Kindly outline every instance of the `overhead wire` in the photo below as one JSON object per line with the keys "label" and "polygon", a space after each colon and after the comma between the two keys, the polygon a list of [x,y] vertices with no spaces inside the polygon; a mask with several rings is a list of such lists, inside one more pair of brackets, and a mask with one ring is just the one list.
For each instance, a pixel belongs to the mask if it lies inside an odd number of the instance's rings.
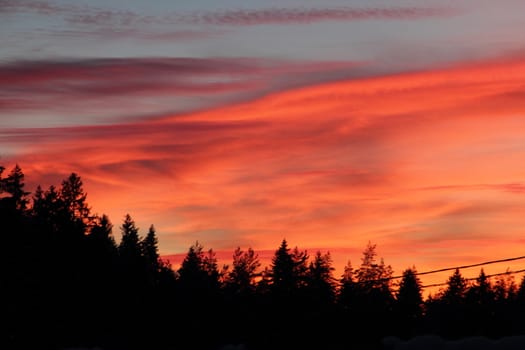
{"label": "overhead wire", "polygon": [[[415,276],[427,275],[432,274],[449,271],[466,269],[470,268],[483,266],[500,263],[521,260],[525,259],[525,256],[520,256],[516,257],[513,257],[487,261],[473,264],[462,265],[431,270],[427,271],[419,272],[414,272]],[[395,276],[387,277],[374,280],[362,281],[357,281],[354,283],[370,283],[386,281],[390,280],[394,280],[403,278],[403,275],[399,275]],[[507,275],[525,272],[525,269],[520,270],[503,272],[486,275],[487,278],[494,277],[502,275]],[[443,286],[447,284],[446,281],[442,283],[438,283],[426,285],[423,285],[422,288],[426,288]],[[471,280],[475,280],[479,277],[472,278],[466,278],[467,281]]]}
{"label": "overhead wire", "polygon": [[[505,275],[511,275],[519,273],[525,272],[525,269],[520,269],[520,270],[501,272],[499,273],[489,274],[484,277],[488,278],[495,277]],[[421,288],[428,288],[435,287],[444,286],[448,284],[447,282],[442,282],[444,283],[438,283],[426,285],[421,286]],[[467,278],[463,279],[466,281],[470,281],[477,280],[480,278],[478,277],[475,277],[471,278]]]}

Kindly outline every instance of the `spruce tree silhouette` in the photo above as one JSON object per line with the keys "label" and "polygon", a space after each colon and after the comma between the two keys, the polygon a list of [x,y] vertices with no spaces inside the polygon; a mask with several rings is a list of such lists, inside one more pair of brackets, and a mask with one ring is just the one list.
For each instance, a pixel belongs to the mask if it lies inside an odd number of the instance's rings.
{"label": "spruce tree silhouette", "polygon": [[83,289],[85,297],[83,301],[85,308],[83,316],[87,325],[83,326],[92,333],[89,336],[92,346],[107,346],[108,341],[113,337],[114,330],[121,320],[117,318],[115,304],[115,299],[108,297],[118,295],[122,292],[118,287],[119,270],[118,249],[113,234],[113,226],[106,214],[94,218],[89,233],[86,237],[85,242],[85,261],[86,271],[83,281]]}
{"label": "spruce tree silhouette", "polygon": [[157,234],[154,225],[150,225],[147,233],[138,243],[141,254],[142,272],[144,275],[143,285],[141,289],[142,296],[141,311],[141,320],[144,321],[142,329],[144,347],[153,347],[164,346],[173,342],[172,331],[166,323],[161,321],[168,315],[177,313],[172,300],[175,295],[175,275],[168,262],[160,258]]}
{"label": "spruce tree silhouette", "polygon": [[377,254],[376,249],[376,245],[369,242],[363,252],[362,261],[360,267],[356,271],[356,278],[359,283],[359,288],[365,291],[371,291],[376,290],[385,293],[389,299],[391,295],[391,279],[393,272],[391,267],[386,265],[381,257],[379,264],[376,260]]}
{"label": "spruce tree silhouette", "polygon": [[468,282],[462,275],[459,269],[455,269],[452,275],[448,278],[445,290],[442,291],[437,302],[437,306],[432,307],[436,323],[434,323],[439,333],[440,334],[448,338],[456,338],[461,336],[463,327],[468,320],[465,298],[468,287]]}
{"label": "spruce tree silhouette", "polygon": [[345,343],[344,340],[349,341],[347,338],[354,338],[354,332],[357,328],[356,324],[358,321],[354,314],[359,308],[356,304],[359,300],[357,286],[355,278],[355,272],[350,260],[349,259],[344,267],[343,272],[339,280],[339,288],[337,289],[336,300],[336,314],[334,322],[334,334],[339,334],[342,342]]}
{"label": "spruce tree silhouette", "polygon": [[495,277],[495,281],[493,286],[494,298],[494,312],[495,314],[494,319],[496,327],[494,329],[495,336],[500,337],[508,334],[509,329],[516,328],[516,326],[512,324],[512,318],[515,313],[515,309],[514,307],[518,291],[518,287],[515,283],[513,274],[507,273]]}
{"label": "spruce tree silhouette", "polygon": [[287,315],[293,314],[295,309],[292,299],[293,294],[297,285],[298,276],[295,275],[295,271],[294,261],[291,250],[288,246],[286,239],[283,239],[279,247],[275,252],[271,262],[269,278],[269,308],[266,309],[263,315],[266,322],[268,322],[269,328],[267,332],[269,336],[264,339],[265,346],[273,347],[277,344],[288,344],[288,339],[290,326]]}
{"label": "spruce tree silhouette", "polygon": [[471,286],[467,292],[467,296],[470,300],[469,301],[474,303],[478,305],[486,305],[494,299],[494,293],[492,285],[490,281],[482,268],[474,284]]}
{"label": "spruce tree silhouette", "polygon": [[54,185],[50,185],[46,191],[43,191],[39,184],[33,196],[33,200],[32,213],[40,226],[40,229],[45,231],[50,235],[55,236],[59,230],[59,214],[61,205],[58,191]]}
{"label": "spruce tree silhouette", "polygon": [[352,305],[357,299],[357,287],[354,275],[356,275],[352,265],[350,259],[345,266],[342,274],[340,280],[340,288],[337,297],[338,304],[341,309],[347,313],[353,311],[354,304]]}
{"label": "spruce tree silhouette", "polygon": [[332,347],[338,343],[338,339],[334,337],[327,338],[326,334],[330,334],[335,329],[337,317],[335,306],[335,298],[337,282],[332,273],[335,269],[332,265],[332,258],[329,252],[323,254],[318,250],[309,264],[306,274],[306,286],[303,288],[304,298],[303,306],[299,308],[302,312],[303,324],[303,333],[309,335],[303,337],[301,343],[305,346],[311,346],[315,344]]}
{"label": "spruce tree silhouette", "polygon": [[423,308],[422,285],[420,280],[417,275],[417,271],[415,267],[404,270],[402,276],[396,296],[395,305],[396,316],[398,319],[398,334],[407,337],[414,336],[417,332],[417,328],[420,324],[423,313]]}
{"label": "spruce tree silhouette", "polygon": [[493,289],[495,296],[495,301],[498,302],[504,303],[511,300],[515,298],[518,288],[515,283],[514,278],[510,273],[508,273],[497,276],[494,284]]}
{"label": "spruce tree silhouette", "polygon": [[336,280],[332,274],[335,269],[332,265],[332,259],[329,252],[323,254],[319,251],[317,251],[313,259],[310,263],[307,273],[307,281],[309,298],[312,305],[324,310],[334,303],[335,298]]}
{"label": "spruce tree silhouette", "polygon": [[15,209],[19,211],[23,211],[27,209],[27,205],[30,201],[26,197],[31,193],[24,190],[25,184],[25,176],[22,170],[17,163],[5,179],[1,179],[1,173],[5,169],[4,167],[0,168],[0,184],[0,191],[4,191],[10,195],[10,199],[13,203]]}
{"label": "spruce tree silhouette", "polygon": [[32,227],[27,209],[27,201],[26,197],[29,193],[25,191],[24,175],[18,163],[4,179],[3,174],[6,168],[0,165],[0,228],[2,244],[0,246],[0,293],[1,297],[0,308],[0,320],[3,326],[0,330],[0,348],[10,348],[27,338],[23,331],[24,325],[36,334],[40,332],[34,323],[26,321],[40,305],[34,296],[39,290],[39,277],[34,268],[39,260],[34,252],[38,251],[32,236]]}
{"label": "spruce tree silhouette", "polygon": [[269,342],[268,346],[275,346],[275,344],[290,344],[293,338],[296,342],[302,338],[293,332],[299,331],[299,327],[290,327],[290,315],[303,316],[307,298],[306,293],[308,265],[308,255],[306,251],[302,251],[297,248],[289,249],[286,239],[283,239],[279,247],[275,252],[270,267],[270,275],[269,292],[271,307],[266,310],[265,316],[267,322],[271,322],[271,337],[265,340]]}
{"label": "spruce tree silhouette", "polygon": [[150,225],[148,232],[144,238],[139,243],[146,268],[146,280],[147,286],[150,290],[160,291],[157,289],[173,289],[176,276],[169,261],[162,259],[159,253],[159,243],[154,225]]}
{"label": "spruce tree silhouette", "polygon": [[353,316],[359,321],[355,323],[356,331],[361,337],[361,341],[375,343],[379,342],[380,338],[394,331],[392,327],[392,308],[394,299],[391,288],[391,278],[393,273],[392,268],[384,263],[382,257],[378,263],[376,260],[377,254],[376,249],[376,245],[369,242],[363,252],[362,261],[360,267],[355,271],[356,281],[356,290]]}
{"label": "spruce tree silhouette", "polygon": [[136,226],[135,222],[129,214],[126,214],[121,227],[121,239],[118,248],[119,255],[122,266],[122,273],[127,283],[130,283],[130,287],[137,287],[140,282],[138,279],[142,272],[142,268],[143,264],[142,259],[142,252],[140,243],[139,230]]}
{"label": "spruce tree silhouette", "polygon": [[63,202],[66,210],[70,215],[72,221],[79,221],[86,223],[89,219],[90,209],[86,201],[87,197],[87,193],[84,192],[83,186],[83,182],[80,177],[76,173],[72,173],[67,179],[63,180],[60,193]]}
{"label": "spruce tree silhouette", "polygon": [[95,218],[93,226],[92,225],[88,239],[94,252],[93,255],[101,257],[101,261],[106,261],[106,266],[114,262],[114,258],[118,253],[118,248],[113,235],[113,225],[107,215],[103,214],[102,216]]}
{"label": "spruce tree silhouette", "polygon": [[459,269],[455,269],[454,273],[450,276],[447,282],[447,286],[444,292],[442,297],[443,301],[449,304],[458,304],[462,303],[468,286],[467,281],[461,274]]}
{"label": "spruce tree silhouette", "polygon": [[217,263],[214,252],[210,249],[205,253],[201,244],[198,241],[190,247],[178,271],[178,282],[179,300],[178,309],[184,322],[181,328],[181,338],[189,344],[192,335],[201,332],[207,332],[207,337],[200,339],[198,343],[192,342],[192,347],[210,348],[216,345],[221,338],[220,333],[221,328],[218,324],[211,327],[202,322],[203,315],[219,315],[223,306],[220,299],[220,293],[219,272],[217,268]]}
{"label": "spruce tree silhouette", "polygon": [[[198,242],[191,246],[179,269],[175,271],[169,262],[160,258],[158,236],[153,224],[142,239],[134,220],[127,213],[120,228],[122,236],[118,246],[113,236],[113,227],[108,216],[92,215],[80,176],[74,173],[62,181],[59,187],[52,185],[45,190],[38,185],[31,198],[25,188],[25,175],[17,164],[6,177],[5,167],[0,166],[0,221],[2,236],[0,260],[0,320],[4,326],[0,328],[0,349],[100,347],[106,350],[141,349],[172,350],[184,343],[194,348],[214,350],[225,344],[245,344],[249,349],[296,348],[321,345],[327,348],[378,347],[382,337],[391,334],[406,336],[432,333],[451,338],[478,335],[494,337],[525,334],[525,276],[516,286],[513,272],[488,276],[483,270],[472,284],[456,268],[441,292],[424,300],[422,311],[421,285],[415,268],[405,270],[394,298],[391,267],[377,257],[376,246],[369,242],[363,253],[360,266],[354,270],[349,261],[339,281],[334,280],[331,256],[317,251],[310,261],[306,250],[290,249],[285,238],[275,252],[270,265],[262,267],[253,249],[234,249],[231,270],[219,267],[214,249],[205,250]],[[174,323],[161,321],[167,315],[174,315],[178,320],[177,334],[173,334]]]}
{"label": "spruce tree silhouette", "polygon": [[140,246],[141,239],[138,228],[134,220],[129,213],[124,216],[124,219],[120,227],[121,237],[118,247],[119,259],[119,292],[120,298],[118,307],[118,311],[120,318],[117,329],[119,338],[124,339],[126,346],[130,347],[139,344],[143,344],[145,341],[143,333],[130,331],[140,320],[146,317],[144,306],[146,295],[147,284],[145,259],[142,254],[141,244]]}
{"label": "spruce tree silhouette", "polygon": [[228,342],[248,344],[256,335],[258,330],[254,329],[253,325],[259,322],[258,318],[260,314],[261,307],[256,298],[257,284],[256,279],[258,275],[258,270],[261,265],[258,256],[250,246],[245,252],[238,246],[233,253],[233,257],[232,268],[227,275],[224,285],[224,291],[227,302],[225,316],[230,325],[231,333]]}
{"label": "spruce tree silhouette", "polygon": [[211,248],[203,255],[202,266],[204,271],[206,275],[206,280],[207,286],[214,294],[218,293],[219,289],[221,286],[221,282],[223,278],[223,272],[219,271],[217,258],[214,250]]}
{"label": "spruce tree silhouette", "polygon": [[257,271],[261,265],[257,255],[250,246],[245,252],[238,246],[233,253],[233,258],[232,269],[229,273],[226,281],[226,285],[234,295],[241,296],[250,295],[255,292]]}
{"label": "spruce tree silhouette", "polygon": [[272,281],[271,286],[272,294],[277,298],[283,298],[290,295],[295,285],[296,276],[294,276],[294,262],[287,242],[284,238],[272,259],[271,268],[271,277]]}
{"label": "spruce tree silhouette", "polygon": [[198,241],[190,247],[178,271],[179,279],[178,279],[181,290],[184,293],[185,297],[198,299],[202,298],[206,295],[216,292],[216,289],[219,285],[219,273],[217,266],[216,259],[212,250],[208,250],[207,254],[203,251],[203,247]]}
{"label": "spruce tree silhouette", "polygon": [[478,276],[468,289],[465,295],[465,302],[467,306],[468,317],[468,321],[465,327],[468,328],[468,333],[475,335],[493,335],[494,324],[492,315],[494,310],[494,291],[491,282],[482,268]]}
{"label": "spruce tree silhouette", "polygon": [[147,276],[147,283],[150,288],[153,288],[157,286],[159,282],[159,276],[162,264],[162,262],[158,250],[158,241],[154,225],[150,225],[148,232],[146,235],[139,243],[145,262],[147,270],[146,272]]}

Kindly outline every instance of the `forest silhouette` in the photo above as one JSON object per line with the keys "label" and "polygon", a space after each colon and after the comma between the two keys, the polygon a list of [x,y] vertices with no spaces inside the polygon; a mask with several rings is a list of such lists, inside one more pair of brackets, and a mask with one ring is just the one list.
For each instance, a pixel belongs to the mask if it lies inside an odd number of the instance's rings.
{"label": "forest silhouette", "polygon": [[0,166],[1,273],[0,277],[2,322],[0,344],[1,349],[60,349],[70,347],[99,347],[103,349],[218,349],[227,344],[243,344],[246,349],[300,348],[315,345],[334,348],[382,348],[382,339],[393,336],[406,339],[419,335],[431,334],[450,339],[472,336],[500,337],[525,334],[525,277],[517,285],[510,274],[489,278],[481,268],[477,280],[469,281],[456,269],[439,292],[426,298],[415,266],[404,270],[400,279],[393,279],[393,269],[378,257],[376,245],[369,243],[364,249],[360,264],[353,266],[348,262],[341,276],[335,276],[330,253],[318,251],[311,255],[305,250],[290,246],[285,238],[277,248],[269,266],[262,266],[257,254],[252,248],[236,248],[229,266],[219,266],[215,253],[197,241],[189,247],[180,267],[176,268],[160,257],[156,230],[152,224],[145,234],[140,233],[131,215],[126,214],[118,229],[120,235],[117,243],[115,229],[107,215],[92,215],[80,175],[73,173],[58,185],[44,189],[39,186],[31,193],[26,190],[23,170],[17,165],[8,172]]}

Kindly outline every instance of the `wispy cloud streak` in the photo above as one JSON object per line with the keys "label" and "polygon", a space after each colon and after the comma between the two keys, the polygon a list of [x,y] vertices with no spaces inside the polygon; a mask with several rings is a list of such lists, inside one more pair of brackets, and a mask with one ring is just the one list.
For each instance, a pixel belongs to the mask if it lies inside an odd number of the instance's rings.
{"label": "wispy cloud streak", "polygon": [[481,184],[459,185],[435,186],[418,189],[419,190],[439,191],[450,190],[457,190],[466,191],[470,190],[474,191],[485,190],[497,190],[511,193],[520,194],[525,194],[525,184],[521,183],[503,183],[501,184]]}
{"label": "wispy cloud streak", "polygon": [[76,6],[72,6],[57,5],[50,2],[42,1],[35,1],[27,0],[29,1],[9,0],[0,0],[0,13],[6,13],[29,12],[35,12],[40,14],[51,15],[67,13],[79,10]]}
{"label": "wispy cloud streak", "polygon": [[456,15],[461,12],[456,8],[450,7],[401,7],[350,7],[346,6],[322,8],[317,7],[285,8],[233,9],[213,11],[186,12],[175,12],[164,15],[146,15],[127,10],[102,9],[95,7],[68,5],[59,5],[43,1],[25,1],[4,0],[0,2],[0,13],[19,12],[28,11],[46,15],[63,15],[66,20],[71,23],[87,25],[108,25],[125,26],[163,24],[172,24],[225,25],[244,26],[270,24],[301,24],[328,21],[353,21],[374,19],[405,20],[439,17],[445,17]]}
{"label": "wispy cloud streak", "polygon": [[[102,59],[22,61],[0,64],[0,114],[19,111],[40,113],[42,109],[59,113],[71,113],[74,108],[82,110],[84,114],[97,115],[107,113],[108,117],[126,114],[133,109],[135,114],[146,113],[156,103],[155,109],[186,111],[195,108],[191,103],[191,99],[208,98],[211,104],[224,103],[221,99],[225,100],[251,98],[266,93],[270,90],[282,89],[293,84],[305,84],[331,79],[342,74],[351,74],[359,64],[355,62],[293,62],[244,58],[100,58]],[[8,125],[15,126],[17,120],[12,120]],[[199,103],[199,108],[208,107],[203,105]],[[137,105],[143,103],[142,107]]]}
{"label": "wispy cloud streak", "polygon": [[[6,160],[19,163],[28,175],[29,185],[57,183],[72,170],[83,176],[92,206],[108,213],[115,222],[127,212],[132,213],[143,228],[154,222],[161,236],[163,253],[184,252],[196,239],[217,250],[233,249],[236,241],[260,250],[274,249],[284,237],[305,247],[332,247],[360,249],[370,240],[378,243],[386,261],[400,268],[419,261],[432,261],[437,267],[456,258],[514,254],[519,248],[518,242],[523,236],[523,188],[525,171],[523,138],[525,103],[521,97],[525,75],[525,61],[521,57],[511,60],[472,64],[468,62],[453,68],[357,79],[279,91],[253,100],[180,115],[167,114],[157,118],[116,124],[61,128],[2,128],[0,142],[16,149]],[[31,77],[5,74],[4,79],[24,85]],[[161,61],[153,65],[163,67],[166,63]],[[149,66],[140,76],[149,74]],[[245,69],[234,66],[233,71]]]}
{"label": "wispy cloud streak", "polygon": [[199,13],[190,15],[176,16],[176,20],[190,23],[220,25],[236,25],[245,26],[267,24],[305,24],[326,21],[353,21],[374,19],[407,20],[423,18],[440,17],[447,17],[458,13],[457,9],[447,8],[403,7],[367,8],[337,7],[339,8],[276,8],[253,10],[231,10],[220,12],[215,12]]}

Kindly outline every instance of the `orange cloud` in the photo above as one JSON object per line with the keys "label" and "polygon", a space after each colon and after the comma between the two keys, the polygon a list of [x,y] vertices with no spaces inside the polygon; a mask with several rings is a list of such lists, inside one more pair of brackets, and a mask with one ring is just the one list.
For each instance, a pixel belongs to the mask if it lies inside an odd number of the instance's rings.
{"label": "orange cloud", "polygon": [[64,128],[7,130],[2,134],[3,142],[17,145],[18,153],[11,161],[19,161],[31,183],[54,184],[73,170],[84,178],[89,200],[95,211],[108,213],[116,227],[125,213],[130,213],[144,230],[153,222],[159,232],[160,248],[163,254],[182,254],[197,240],[217,251],[230,252],[238,245],[268,252],[277,248],[282,238],[314,254],[316,246],[333,252],[339,273],[348,259],[359,266],[361,251],[369,240],[378,244],[379,254],[399,273],[405,268],[414,265],[421,270],[518,255],[524,232],[525,145],[523,139],[525,129],[523,87],[525,60],[521,59],[470,64],[433,71],[425,71],[323,84],[271,94],[257,100],[203,111],[125,124]]}

